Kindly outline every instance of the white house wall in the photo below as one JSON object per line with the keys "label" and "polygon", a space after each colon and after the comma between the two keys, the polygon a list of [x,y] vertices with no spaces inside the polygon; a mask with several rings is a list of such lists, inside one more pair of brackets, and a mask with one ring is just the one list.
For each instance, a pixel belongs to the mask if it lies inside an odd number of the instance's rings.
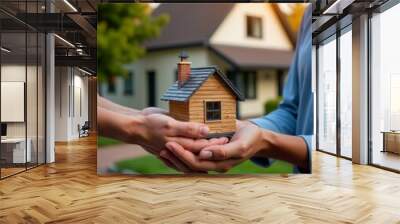
{"label": "white house wall", "polygon": [[[246,99],[245,101],[239,102],[239,113],[242,118],[253,117],[259,116],[264,114],[264,106],[265,102],[269,100],[274,99],[278,96],[278,85],[276,71],[272,70],[258,70],[257,73],[257,81],[256,85],[257,91],[257,98],[253,99]],[[219,57],[212,52],[209,52],[209,61],[211,65],[216,65],[226,74],[227,70],[230,68],[228,64]]]}
{"label": "white house wall", "polygon": [[[182,49],[174,49],[148,53],[145,57],[132,64],[127,65],[127,69],[133,72],[134,76],[134,88],[133,95],[126,95],[123,93],[124,87],[124,81],[123,77],[118,77],[116,80],[116,90],[114,94],[107,93],[107,84],[103,84],[101,85],[103,96],[112,101],[120,104],[126,106],[138,109],[142,109],[147,107],[147,91],[147,72],[153,70],[156,72],[156,106],[161,108],[168,109],[168,103],[164,101],[159,100],[168,87],[175,82],[175,77],[176,67],[179,60],[179,55]],[[192,48],[187,48],[183,49],[189,54],[189,59],[192,63],[192,67],[201,67],[210,65],[207,53],[204,48],[196,47]]]}
{"label": "white house wall", "polygon": [[[260,3],[253,3],[251,4],[245,3],[243,4],[236,4],[223,22],[212,36],[210,40],[211,44],[220,44],[249,47],[266,48],[288,50],[292,50],[292,45],[277,16],[269,4],[264,4],[262,8]],[[261,39],[247,37],[246,26],[246,17],[247,15],[261,17],[263,26],[263,38]]]}
{"label": "white house wall", "polygon": [[239,111],[242,118],[256,117],[257,116],[264,115],[265,111],[264,110],[264,106],[265,102],[269,100],[274,99],[278,96],[278,87],[276,71],[270,70],[262,70],[257,72],[257,83],[256,81],[257,89],[257,99],[247,99],[243,102],[239,102]]}

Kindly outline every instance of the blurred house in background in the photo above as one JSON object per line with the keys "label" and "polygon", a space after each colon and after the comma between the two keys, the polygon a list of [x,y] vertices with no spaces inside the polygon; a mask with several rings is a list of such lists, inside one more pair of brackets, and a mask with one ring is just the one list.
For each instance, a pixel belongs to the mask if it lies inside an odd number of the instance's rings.
{"label": "blurred house in background", "polygon": [[108,83],[101,84],[100,93],[107,98],[115,102],[131,107],[140,109],[150,106],[155,106],[168,109],[168,104],[160,100],[161,96],[165,91],[177,79],[177,61],[179,53],[184,49],[188,54],[193,67],[200,67],[214,65],[218,66],[241,91],[247,100],[238,104],[238,114],[241,118],[258,116],[264,114],[264,105],[267,100],[273,99],[282,94],[284,82],[291,62],[295,39],[284,15],[276,5],[266,3],[247,4],[229,3],[225,4],[161,4],[154,10],[153,15],[166,14],[170,16],[170,22],[162,31],[159,37],[146,43],[147,54],[139,60],[127,66],[129,73],[128,77],[116,77]]}

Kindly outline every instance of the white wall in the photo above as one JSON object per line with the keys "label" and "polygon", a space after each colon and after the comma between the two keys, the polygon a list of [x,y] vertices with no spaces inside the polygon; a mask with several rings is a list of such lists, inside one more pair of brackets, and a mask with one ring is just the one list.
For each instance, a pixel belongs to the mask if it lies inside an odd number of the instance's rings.
{"label": "white wall", "polygon": [[[44,98],[45,91],[43,87],[44,83],[43,81],[44,75],[42,72],[42,67],[38,67],[29,65],[28,66],[17,64],[3,64],[1,67],[2,82],[23,82],[26,86],[26,106],[25,108],[24,100],[22,107],[17,109],[9,107],[1,107],[2,112],[17,113],[17,111],[11,111],[14,110],[21,110],[19,111],[24,117],[25,111],[27,117],[20,122],[7,122],[7,137],[12,138],[25,138],[25,134],[29,140],[31,149],[32,161],[35,162],[38,157],[40,163],[44,162],[44,153],[45,148],[44,135],[45,132],[44,127],[45,123],[44,112]],[[20,94],[24,95],[24,89],[20,89]],[[3,92],[5,89],[1,89],[3,94],[8,94]],[[2,95],[2,98],[7,97],[7,95]],[[37,157],[37,153],[40,155]]]}
{"label": "white wall", "polygon": [[[25,68],[26,69],[25,65],[13,65],[9,64],[11,65],[2,65],[1,68],[1,81],[11,81],[26,82],[25,78],[26,72]],[[25,126],[26,126],[25,122],[11,122],[7,123],[7,136],[10,137],[25,137]],[[1,110],[7,110],[7,108],[1,108]],[[28,67],[28,71],[29,70],[33,69]]]}
{"label": "white wall", "polygon": [[[292,50],[292,45],[279,20],[279,19],[273,10],[270,4],[250,3],[243,3],[241,4],[236,4],[234,7],[210,39],[210,43],[215,44],[224,44],[228,45],[252,47],[288,50]],[[262,18],[263,30],[263,38],[261,39],[247,37],[246,26],[246,17],[248,15]]]}
{"label": "white wall", "polygon": [[262,70],[257,72],[257,83],[256,81],[257,89],[257,99],[247,99],[243,102],[239,102],[239,106],[240,116],[243,118],[257,117],[265,114],[264,106],[265,102],[269,100],[274,99],[278,96],[278,87],[277,76],[276,71],[270,70]]}
{"label": "white wall", "polygon": [[55,132],[55,141],[66,141],[68,138],[69,127],[67,119],[68,115],[68,110],[69,106],[68,101],[69,100],[68,91],[70,80],[68,74],[68,67],[56,67],[55,72],[56,76],[55,87],[55,125],[56,125]]}
{"label": "white wall", "polygon": [[[56,76],[55,107],[55,124],[56,126],[55,141],[70,141],[79,137],[78,124],[83,125],[88,119],[88,78],[85,76],[77,69],[69,67],[56,67]],[[80,112],[80,104],[82,107],[82,115]]]}

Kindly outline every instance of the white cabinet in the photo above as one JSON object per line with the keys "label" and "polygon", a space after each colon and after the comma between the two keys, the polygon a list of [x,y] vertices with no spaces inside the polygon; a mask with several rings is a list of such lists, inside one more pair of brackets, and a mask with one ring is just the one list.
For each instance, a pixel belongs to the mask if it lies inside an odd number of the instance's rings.
{"label": "white cabinet", "polygon": [[[31,139],[28,138],[26,142],[25,143],[25,138],[7,138],[9,139],[5,139],[1,140],[2,147],[12,148],[12,163],[20,163],[31,162],[32,160],[32,152],[31,154],[32,143]],[[25,144],[27,143],[26,152],[25,149]]]}

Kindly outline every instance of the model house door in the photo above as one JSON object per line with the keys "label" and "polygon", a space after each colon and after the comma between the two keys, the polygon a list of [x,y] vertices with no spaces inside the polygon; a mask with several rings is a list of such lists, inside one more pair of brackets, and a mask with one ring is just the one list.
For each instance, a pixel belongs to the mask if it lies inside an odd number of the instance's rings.
{"label": "model house door", "polygon": [[147,91],[148,101],[147,105],[150,107],[156,106],[156,75],[155,71],[148,71],[147,74]]}

